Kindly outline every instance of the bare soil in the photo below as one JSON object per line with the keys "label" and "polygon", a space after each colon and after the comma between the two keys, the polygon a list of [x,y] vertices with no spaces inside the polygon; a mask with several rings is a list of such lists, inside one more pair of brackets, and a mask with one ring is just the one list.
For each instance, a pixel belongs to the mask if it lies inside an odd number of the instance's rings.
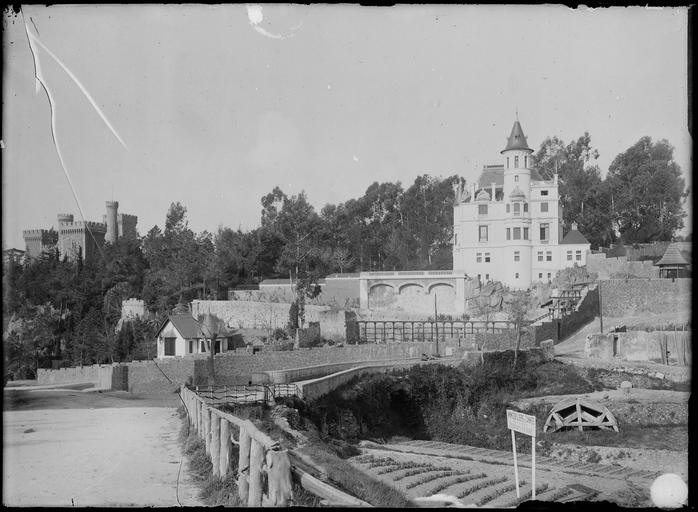
{"label": "bare soil", "polygon": [[182,448],[178,441],[181,421],[175,410],[179,401],[177,395],[133,395],[125,392],[87,393],[77,390],[15,390],[5,388],[4,393],[3,428],[3,506],[160,506],[199,505],[198,490],[186,473],[186,464],[182,464]]}

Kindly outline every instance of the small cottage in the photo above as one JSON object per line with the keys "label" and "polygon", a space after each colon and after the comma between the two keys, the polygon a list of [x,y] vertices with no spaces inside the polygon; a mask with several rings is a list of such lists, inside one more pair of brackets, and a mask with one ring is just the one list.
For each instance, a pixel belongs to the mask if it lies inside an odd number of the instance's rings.
{"label": "small cottage", "polygon": [[[212,328],[207,328],[203,321],[198,321],[190,312],[176,311],[165,320],[156,333],[158,359],[173,357],[180,357],[198,354],[205,354],[207,350],[207,341],[212,337],[212,333],[208,332]],[[221,320],[213,317],[213,329],[216,333],[216,340],[214,348],[215,354],[234,349],[233,338],[233,332],[225,326]]]}
{"label": "small cottage", "polygon": [[664,255],[656,264],[660,269],[660,277],[667,278],[680,278],[691,277],[691,252],[692,244],[689,242],[675,242],[669,245]]}

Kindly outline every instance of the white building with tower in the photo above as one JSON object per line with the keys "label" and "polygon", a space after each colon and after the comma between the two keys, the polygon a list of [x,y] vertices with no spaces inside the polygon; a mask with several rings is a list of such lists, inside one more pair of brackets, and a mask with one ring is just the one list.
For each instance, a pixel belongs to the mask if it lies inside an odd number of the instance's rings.
{"label": "white building with tower", "polygon": [[513,288],[522,289],[530,287],[533,282],[551,282],[558,270],[568,267],[586,265],[586,257],[590,244],[573,223],[569,232],[563,236],[561,223],[562,209],[559,202],[558,179],[556,174],[552,180],[545,180],[533,169],[532,154],[518,119],[514,124],[506,146],[501,152],[501,164],[485,166],[478,181],[469,187],[455,186],[453,257],[453,269],[481,281],[499,281]]}

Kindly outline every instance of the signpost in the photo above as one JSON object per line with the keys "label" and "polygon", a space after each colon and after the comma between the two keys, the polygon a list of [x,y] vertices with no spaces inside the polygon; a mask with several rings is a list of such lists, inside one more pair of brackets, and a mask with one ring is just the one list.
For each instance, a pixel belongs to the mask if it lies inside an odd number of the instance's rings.
{"label": "signpost", "polygon": [[531,436],[532,442],[532,452],[531,456],[532,462],[532,499],[536,498],[535,471],[535,448],[536,426],[536,420],[535,416],[525,414],[507,409],[507,427],[511,430],[512,440],[512,448],[514,459],[514,464],[516,488],[517,498],[520,498],[518,467],[516,448],[515,432],[519,432],[526,435]]}

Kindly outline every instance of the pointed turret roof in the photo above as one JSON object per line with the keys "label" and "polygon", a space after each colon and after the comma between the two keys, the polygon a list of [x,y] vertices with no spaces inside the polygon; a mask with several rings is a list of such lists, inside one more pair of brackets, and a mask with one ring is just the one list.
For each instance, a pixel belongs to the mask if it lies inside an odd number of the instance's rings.
{"label": "pointed turret roof", "polygon": [[685,257],[681,253],[679,247],[675,244],[670,244],[665,253],[661,259],[656,263],[657,266],[670,265],[674,266],[677,265],[689,265],[689,263]]}
{"label": "pointed turret roof", "polygon": [[514,123],[511,133],[508,139],[507,144],[505,148],[501,153],[510,150],[527,150],[533,153],[533,150],[528,147],[527,142],[518,118],[517,118]]}

